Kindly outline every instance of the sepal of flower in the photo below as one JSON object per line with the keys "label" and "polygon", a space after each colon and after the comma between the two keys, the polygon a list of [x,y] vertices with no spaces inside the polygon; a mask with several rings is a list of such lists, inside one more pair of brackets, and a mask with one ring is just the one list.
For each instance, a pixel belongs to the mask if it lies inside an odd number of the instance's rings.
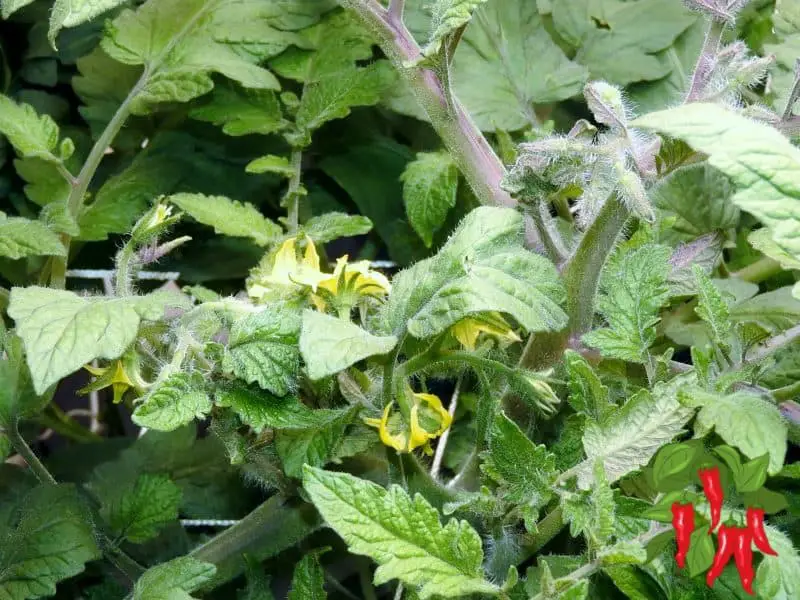
{"label": "sepal of flower", "polygon": [[95,367],[90,364],[85,365],[84,368],[90,373],[95,376],[95,380],[79,390],[79,394],[85,394],[109,387],[113,389],[113,401],[115,405],[121,402],[126,392],[131,389],[138,389],[136,385],[129,375],[122,360],[117,360],[107,367],[99,368]]}
{"label": "sepal of flower", "polygon": [[370,262],[366,260],[348,263],[348,254],[338,258],[333,274],[327,279],[319,283],[317,293],[311,298],[318,310],[324,311],[328,302],[335,298],[340,306],[351,307],[355,305],[361,297],[366,297],[382,298],[391,291],[391,285],[388,279],[381,273],[370,268]]}
{"label": "sepal of flower", "polygon": [[248,282],[248,294],[255,299],[262,299],[268,292],[308,288],[315,292],[320,283],[331,277],[330,274],[323,273],[320,269],[320,260],[313,242],[310,237],[305,236],[306,246],[303,256],[299,259],[296,245],[297,237],[287,239],[280,247],[274,257],[272,267],[268,275],[257,277]]}
{"label": "sepal of flower", "polygon": [[173,207],[162,202],[157,202],[134,226],[131,233],[131,238],[139,245],[144,245],[154,241],[158,237],[166,232],[176,223],[180,220],[182,213],[173,215]]}
{"label": "sepal of flower", "polygon": [[391,402],[385,407],[381,419],[364,419],[365,424],[378,428],[381,441],[386,445],[393,448],[399,452],[410,452],[421,446],[427,454],[432,453],[429,441],[443,434],[450,426],[452,422],[452,418],[436,395],[424,393],[412,393],[405,394],[410,405],[407,418],[403,415],[404,410],[395,410],[395,401]]}
{"label": "sepal of flower", "polygon": [[496,312],[489,312],[464,318],[451,327],[451,333],[463,347],[471,351],[476,349],[479,336],[483,333],[505,344],[522,341],[520,337],[515,333],[502,315]]}
{"label": "sepal of flower", "polygon": [[561,401],[548,383],[540,377],[549,375],[549,373],[539,374],[538,373],[524,376],[531,391],[536,399],[536,406],[546,416],[551,416],[557,413]]}

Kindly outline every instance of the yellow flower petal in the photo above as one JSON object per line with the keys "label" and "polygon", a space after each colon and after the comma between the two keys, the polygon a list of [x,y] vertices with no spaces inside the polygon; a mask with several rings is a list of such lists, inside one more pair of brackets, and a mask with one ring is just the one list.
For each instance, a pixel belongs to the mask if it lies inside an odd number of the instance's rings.
{"label": "yellow flower petal", "polygon": [[461,320],[451,328],[451,332],[462,345],[469,350],[475,350],[477,344],[477,340],[480,334],[484,333],[493,337],[511,342],[518,342],[522,339],[512,330],[510,326],[500,314],[495,312],[485,313],[485,314],[468,317]]}

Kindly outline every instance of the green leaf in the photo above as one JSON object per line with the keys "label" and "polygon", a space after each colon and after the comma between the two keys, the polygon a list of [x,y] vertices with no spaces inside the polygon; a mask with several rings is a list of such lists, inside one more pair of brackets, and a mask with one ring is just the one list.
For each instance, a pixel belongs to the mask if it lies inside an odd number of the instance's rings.
{"label": "green leaf", "polygon": [[20,419],[35,416],[50,400],[50,396],[46,395],[40,398],[33,389],[30,373],[26,364],[21,341],[16,335],[5,334],[5,340],[0,345],[0,353],[3,357],[0,361],[0,427],[11,428]]}
{"label": "green leaf", "polygon": [[249,173],[259,174],[268,172],[280,175],[286,178],[294,176],[295,170],[290,162],[287,158],[273,155],[268,155],[253,160],[246,166],[245,170]]}
{"label": "green leaf", "polygon": [[695,577],[706,571],[711,567],[715,553],[715,548],[712,538],[704,526],[695,530],[691,535],[689,549],[686,559],[687,572],[690,577]]}
{"label": "green leaf", "polygon": [[746,323],[755,323],[770,332],[782,331],[796,325],[800,319],[800,300],[793,295],[791,285],[760,294],[735,305],[730,310],[731,317],[735,322]]}
{"label": "green leaf", "polygon": [[185,299],[178,294],[162,293],[149,296],[123,298],[83,297],[68,291],[33,286],[26,288],[12,288],[8,313],[16,322],[16,331],[23,341],[36,393],[41,395],[53,384],[96,358],[117,359],[135,339],[141,319],[155,320],[163,316],[166,306],[183,306]]}
{"label": "green leaf", "polygon": [[716,288],[711,280],[701,267],[694,265],[693,272],[697,283],[698,297],[698,304],[694,312],[709,326],[712,336],[712,340],[718,345],[729,348],[729,339],[732,329],[729,308],[720,291]]}
{"label": "green leaf", "polygon": [[339,372],[365,358],[390,352],[398,342],[396,336],[375,336],[348,321],[307,309],[303,314],[299,347],[310,378],[316,380]]}
{"label": "green leaf", "polygon": [[701,408],[695,421],[695,431],[698,436],[703,436],[713,430],[728,444],[737,448],[748,458],[754,459],[768,453],[770,457],[768,473],[773,476],[781,470],[787,449],[787,426],[777,406],[757,396],[743,392],[726,395],[713,394],[693,389],[680,394],[680,401],[687,405]]}
{"label": "green leaf", "polygon": [[245,571],[247,583],[246,589],[238,593],[237,600],[275,600],[270,587],[270,578],[265,572],[260,562],[255,560],[249,555],[243,555],[247,566]]}
{"label": "green leaf", "polygon": [[204,382],[202,376],[197,373],[176,372],[169,375],[162,381],[157,383],[144,397],[133,413],[132,418],[137,425],[161,431],[171,431],[190,422],[196,418],[203,418],[211,409],[211,402],[204,388]]}
{"label": "green leaf", "polygon": [[347,542],[350,551],[356,554],[368,556],[379,564],[375,574],[375,583],[379,585],[396,578],[410,586],[419,586],[420,599],[425,600],[435,595],[447,598],[455,598],[474,593],[497,594],[497,587],[485,580],[482,572],[483,552],[480,537],[467,522],[451,519],[444,528],[440,522],[438,512],[418,493],[413,499],[397,485],[387,490],[374,483],[343,473],[328,472],[307,466],[304,471],[304,486],[315,505],[329,525]]}
{"label": "green leaf", "polygon": [[371,231],[373,226],[369,218],[359,215],[352,215],[336,212],[329,212],[309,219],[301,228],[304,233],[317,243],[326,243],[344,237],[350,237],[364,235]]}
{"label": "green leaf", "polygon": [[644,564],[647,560],[647,551],[640,543],[629,541],[623,541],[602,549],[598,554],[598,559],[603,567],[631,564]]}
{"label": "green leaf", "polygon": [[657,338],[655,325],[660,321],[659,310],[668,299],[669,289],[666,283],[669,272],[670,248],[657,245],[646,245],[626,253],[610,265],[601,282],[602,294],[598,302],[598,309],[607,321],[609,327],[592,331],[583,337],[585,343],[600,350],[603,355],[637,363],[646,363],[649,355],[648,350]]}
{"label": "green leaf", "polygon": [[653,394],[642,391],[635,395],[623,406],[601,423],[588,422],[582,439],[587,460],[577,467],[579,486],[584,490],[592,483],[592,466],[597,459],[602,459],[609,480],[612,484],[625,475],[648,463],[662,445],[666,444],[683,431],[684,426],[694,413],[677,402],[674,391],[661,384],[654,389]]}
{"label": "green leaf", "polygon": [[12,217],[6,218],[0,214],[0,256],[12,259],[18,259],[30,256],[48,255],[53,256],[65,256],[65,249],[58,236],[46,226],[40,222],[20,217]]}
{"label": "green leaf", "polygon": [[786,534],[771,526],[766,526],[765,531],[771,547],[777,552],[777,556],[765,555],[756,572],[754,587],[758,592],[759,598],[766,600],[790,600],[800,595],[800,558],[791,540]]}
{"label": "green leaf", "polygon": [[401,176],[403,184],[403,198],[410,223],[429,248],[433,244],[433,235],[443,224],[449,210],[455,206],[458,183],[458,170],[449,153],[445,152],[418,153],[414,161],[410,162]]}
{"label": "green leaf", "polygon": [[216,567],[210,563],[200,561],[190,556],[182,556],[150,568],[141,576],[134,586],[133,595],[133,600],[190,600],[194,598],[190,593],[212,579],[216,571]]}
{"label": "green leaf", "polygon": [[762,253],[766,256],[780,263],[781,267],[786,270],[800,270],[800,259],[794,257],[779,246],[774,240],[769,228],[763,227],[752,232],[748,235],[747,240],[751,246]]}
{"label": "green leaf", "polygon": [[713,104],[693,103],[676,108],[647,115],[636,120],[635,126],[659,131],[684,140],[696,149],[709,155],[708,163],[728,176],[738,189],[731,199],[735,205],[753,215],[769,227],[775,242],[793,257],[800,257],[800,238],[795,233],[800,226],[800,151],[776,130],[765,124],[757,122]]}
{"label": "green leaf", "polygon": [[666,242],[693,239],[708,233],[735,227],[739,220],[739,210],[731,200],[733,188],[728,178],[719,171],[706,164],[699,164],[678,169],[660,180],[652,190],[652,202],[660,211],[662,220],[670,219],[671,225],[663,234]]}
{"label": "green leaf", "polygon": [[117,536],[124,538],[133,543],[140,543],[156,536],[161,528],[172,522],[177,521],[182,494],[180,488],[166,476],[143,474],[123,488],[117,488],[113,497],[103,499],[101,514]]}
{"label": "green leaf", "polygon": [[58,203],[65,205],[71,188],[70,183],[66,181],[53,162],[48,162],[40,158],[25,158],[13,160],[13,164],[18,175],[26,182],[24,189],[25,195],[33,202],[41,206]]}
{"label": "green leaf", "polygon": [[270,90],[246,89],[228,83],[216,86],[208,101],[192,109],[189,114],[192,118],[222,126],[223,133],[233,136],[256,134],[265,135],[277,132],[285,128],[287,124],[283,117],[276,94]]}
{"label": "green leaf", "polygon": [[95,535],[86,510],[72,485],[40,485],[28,493],[21,502],[19,510],[19,519],[14,529],[6,529],[0,526],[0,596],[9,600],[24,600],[56,595],[56,583],[82,573],[85,563],[101,556],[95,540]]}
{"label": "green leaf", "polygon": [[[452,75],[456,94],[478,126],[485,131],[514,131],[539,124],[532,110],[532,105],[557,102],[579,94],[589,75],[585,68],[569,60],[551,38],[533,2],[521,2],[517,0],[492,0],[479,8],[456,51]],[[538,76],[530,77],[530,65],[536,65]]]}
{"label": "green leaf", "polygon": [[602,462],[598,460],[591,469],[591,491],[563,497],[562,506],[566,520],[570,522],[570,532],[573,537],[582,534],[586,536],[592,547],[601,547],[606,545],[614,532],[616,507],[611,487],[603,468]]}
{"label": "green leaf", "polygon": [[602,421],[608,413],[616,407],[609,401],[609,391],[607,386],[603,385],[599,377],[585,358],[573,350],[566,350],[564,354],[564,361],[569,381],[569,404],[578,412],[587,414],[596,421]]}
{"label": "green leaf", "polygon": [[237,377],[251,383],[257,382],[259,386],[279,396],[283,396],[295,387],[299,361],[298,339],[300,332],[301,320],[296,312],[266,306],[262,311],[236,321],[231,328],[228,346],[223,359],[222,366],[225,371],[234,373]]}
{"label": "green leaf", "polygon": [[662,447],[657,453],[653,462],[652,471],[653,482],[657,491],[662,491],[665,483],[671,480],[693,477],[694,473],[691,468],[695,460],[701,453],[703,449],[696,443],[676,443]]}
{"label": "green leaf", "polygon": [[[438,0],[433,6],[433,14],[432,29],[428,44],[423,50],[423,54],[430,57],[440,52],[443,45],[447,46],[455,34],[469,23],[476,8],[488,0]],[[444,59],[449,60],[450,56]]]}
{"label": "green leaf", "polygon": [[510,314],[529,332],[561,330],[567,323],[566,315],[559,306],[565,295],[554,265],[544,258],[521,248],[522,218],[515,210],[504,208],[482,207],[471,211],[436,256],[419,262],[394,277],[392,293],[384,308],[388,328],[396,335],[402,332],[407,324],[408,331],[417,338],[427,338],[442,332],[461,319],[472,314],[488,311],[500,311]]}
{"label": "green leaf", "polygon": [[15,149],[19,156],[25,158],[38,158],[48,162],[60,163],[70,157],[74,148],[71,141],[66,137],[59,146],[59,128],[53,119],[48,115],[39,115],[31,106],[24,104],[18,104],[0,93],[0,134],[4,135]]}
{"label": "green leaf", "polygon": [[312,410],[300,402],[296,397],[289,395],[279,398],[252,386],[246,386],[239,384],[231,384],[217,389],[215,399],[219,406],[230,407],[239,415],[243,422],[258,431],[268,427],[278,429],[305,429],[321,427],[333,420],[336,415],[341,415],[340,411],[327,409]]}
{"label": "green leaf", "polygon": [[358,405],[348,408],[337,410],[327,410],[324,414],[326,420],[321,419],[315,426],[301,429],[288,429],[279,431],[276,436],[276,449],[283,464],[285,473],[291,477],[302,478],[303,466],[307,464],[314,467],[322,467],[332,460],[341,456],[340,452],[347,454],[346,444],[350,441],[345,434],[348,427],[352,422],[359,409]]}
{"label": "green leaf", "polygon": [[556,475],[555,458],[543,445],[535,445],[521,430],[516,424],[500,412],[495,418],[489,437],[489,450],[483,454],[484,462],[481,468],[490,477],[502,486],[503,497],[513,504],[529,504],[537,508],[543,506],[552,496],[550,489]]}
{"label": "green leaf", "polygon": [[101,43],[105,52],[117,61],[130,65],[144,65],[147,75],[139,87],[131,108],[133,114],[148,114],[154,105],[163,102],[186,102],[213,89],[212,73],[219,73],[247,88],[264,89],[279,89],[279,83],[271,73],[256,65],[265,57],[238,35],[236,29],[246,23],[253,29],[246,32],[247,39],[258,39],[258,35],[270,36],[275,32],[261,16],[263,9],[253,0],[240,3],[220,3],[213,0],[150,0],[135,10],[124,10],[111,22]]}
{"label": "green leaf", "polygon": [[290,589],[288,593],[287,600],[325,600],[327,595],[324,589],[325,579],[323,570],[319,560],[319,555],[326,550],[310,552],[302,558],[295,568]]}
{"label": "green leaf", "polygon": [[92,20],[96,17],[124,3],[126,0],[56,0],[50,14],[49,28],[47,38],[55,48],[55,40],[62,28],[73,27]]}
{"label": "green leaf", "polygon": [[176,205],[200,223],[213,227],[216,233],[229,236],[250,238],[260,246],[266,246],[276,241],[282,234],[282,229],[278,225],[264,217],[253,205],[232,200],[222,196],[208,196],[201,194],[180,193],[168,197],[167,201]]}
{"label": "green leaf", "polygon": [[13,13],[22,8],[32,3],[35,0],[0,0],[0,6],[1,12],[3,19],[8,19]]}

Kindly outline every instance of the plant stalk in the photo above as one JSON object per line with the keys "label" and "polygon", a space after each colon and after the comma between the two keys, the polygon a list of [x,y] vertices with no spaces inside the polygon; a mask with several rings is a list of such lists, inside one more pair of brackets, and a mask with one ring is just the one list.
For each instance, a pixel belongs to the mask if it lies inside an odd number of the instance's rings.
{"label": "plant stalk", "polygon": [[12,446],[15,450],[25,461],[40,483],[53,485],[57,484],[56,480],[28,445],[19,432],[16,420],[5,432]]}

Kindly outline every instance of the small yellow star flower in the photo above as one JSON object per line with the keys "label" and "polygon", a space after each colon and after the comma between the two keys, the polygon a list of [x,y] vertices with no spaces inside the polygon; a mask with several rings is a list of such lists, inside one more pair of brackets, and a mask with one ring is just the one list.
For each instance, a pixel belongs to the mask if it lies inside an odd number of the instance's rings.
{"label": "small yellow star flower", "polygon": [[121,360],[117,360],[114,364],[104,368],[97,368],[89,364],[85,365],[84,368],[97,378],[95,380],[80,390],[79,393],[86,394],[108,387],[112,387],[113,393],[113,401],[116,405],[121,402],[125,393],[130,389],[134,389],[135,385],[126,372]]}
{"label": "small yellow star flower", "polygon": [[268,292],[277,289],[296,287],[310,287],[314,292],[321,282],[331,277],[331,274],[323,273],[320,269],[320,261],[312,240],[306,235],[306,247],[302,259],[298,259],[296,244],[297,238],[290,238],[283,243],[276,253],[271,271],[268,275],[257,278],[249,287],[248,292],[251,297],[261,298]]}
{"label": "small yellow star flower", "polygon": [[386,445],[393,448],[399,452],[410,452],[419,447],[424,447],[425,453],[431,453],[429,441],[443,434],[451,426],[452,418],[436,395],[423,393],[414,393],[410,395],[412,400],[408,423],[400,412],[393,412],[394,401],[390,403],[385,407],[382,417],[378,419],[363,419],[366,425],[378,428],[381,441]]}
{"label": "small yellow star flower", "polygon": [[498,339],[507,341],[511,343],[521,341],[520,337],[514,332],[504,318],[498,312],[489,312],[464,318],[451,327],[451,331],[455,338],[468,350],[475,350],[479,335],[483,333]]}
{"label": "small yellow star flower", "polygon": [[312,299],[317,309],[321,311],[325,310],[326,303],[325,299],[329,297],[340,297],[346,305],[354,305],[359,296],[383,297],[391,291],[391,285],[389,281],[382,273],[370,269],[370,262],[366,260],[348,263],[348,254],[338,258],[333,274],[319,284],[319,292]]}

